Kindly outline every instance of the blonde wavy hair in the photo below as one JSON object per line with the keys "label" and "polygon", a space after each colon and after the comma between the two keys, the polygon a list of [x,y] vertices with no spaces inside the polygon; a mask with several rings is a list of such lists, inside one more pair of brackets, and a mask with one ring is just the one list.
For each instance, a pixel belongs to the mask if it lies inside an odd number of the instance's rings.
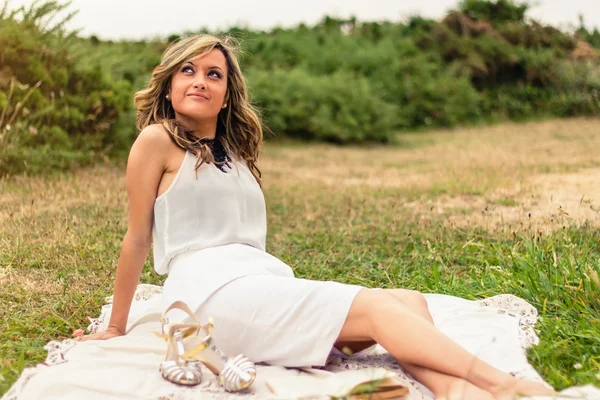
{"label": "blonde wavy hair", "polygon": [[137,92],[134,97],[134,104],[137,110],[136,125],[139,132],[151,124],[162,124],[176,145],[195,154],[197,158],[196,171],[204,162],[217,163],[208,144],[198,139],[192,132],[185,129],[175,118],[175,111],[166,97],[170,87],[172,78],[181,65],[192,58],[206,54],[216,48],[224,54],[227,63],[228,75],[226,98],[227,107],[221,110],[218,116],[216,140],[219,140],[229,155],[234,154],[246,161],[251,172],[257,181],[262,187],[261,172],[256,165],[262,145],[263,133],[259,113],[250,102],[245,78],[241,71],[238,60],[240,49],[239,43],[233,38],[203,34],[188,37],[171,44],[163,53],[160,64],[154,69],[146,88]]}

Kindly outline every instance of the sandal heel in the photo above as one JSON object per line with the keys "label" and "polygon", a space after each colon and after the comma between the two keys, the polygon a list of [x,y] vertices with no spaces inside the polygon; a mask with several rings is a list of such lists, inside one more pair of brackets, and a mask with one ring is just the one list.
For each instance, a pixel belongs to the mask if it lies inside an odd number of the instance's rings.
{"label": "sandal heel", "polygon": [[[256,377],[256,369],[255,364],[242,354],[232,358],[221,351],[215,344],[212,337],[212,332],[214,324],[211,318],[207,325],[202,325],[194,314],[185,303],[178,301],[168,307],[164,314],[175,308],[185,311],[196,322],[192,323],[178,323],[170,324],[163,314],[162,321],[162,334],[156,334],[167,340],[168,345],[166,358],[161,364],[159,368],[163,377],[170,382],[182,385],[191,386],[199,384],[202,378],[201,364],[205,365],[218,379],[221,386],[228,392],[238,392],[251,386]],[[203,337],[199,336],[200,330],[207,334]]]}
{"label": "sandal heel", "polygon": [[176,384],[188,386],[194,386],[200,384],[202,377],[201,366],[196,363],[187,361],[182,359],[181,355],[184,351],[183,339],[181,331],[177,330],[169,329],[169,333],[166,337],[168,345],[165,361],[161,362],[159,369],[164,379]]}
{"label": "sandal heel", "polygon": [[229,392],[237,392],[245,389],[251,386],[256,377],[256,368],[254,363],[245,356],[241,354],[233,358],[223,353],[214,343],[212,336],[213,323],[211,319],[208,324],[202,327],[208,334],[203,338],[195,337],[185,343],[191,345],[190,351],[182,355],[183,358],[189,360],[195,360],[202,363],[214,374],[218,377],[219,382],[224,389]]}

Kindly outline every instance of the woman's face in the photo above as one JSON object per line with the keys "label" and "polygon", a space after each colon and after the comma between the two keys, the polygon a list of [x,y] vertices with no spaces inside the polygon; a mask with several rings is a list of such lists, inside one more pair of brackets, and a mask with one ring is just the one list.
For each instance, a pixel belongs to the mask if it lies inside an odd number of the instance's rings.
{"label": "woman's face", "polygon": [[227,90],[227,65],[225,55],[218,49],[213,49],[207,54],[193,58],[183,63],[173,76],[168,96],[175,111],[176,119],[188,125],[192,129],[199,123],[216,122],[219,113],[225,104],[225,98]]}

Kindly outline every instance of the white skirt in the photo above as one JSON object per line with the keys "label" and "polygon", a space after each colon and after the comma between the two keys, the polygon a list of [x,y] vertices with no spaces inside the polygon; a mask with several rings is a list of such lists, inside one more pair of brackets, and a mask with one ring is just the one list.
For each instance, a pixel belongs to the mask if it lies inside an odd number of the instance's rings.
{"label": "white skirt", "polygon": [[329,281],[316,281],[287,277],[259,274],[253,274],[234,280],[220,289],[201,305],[196,313],[204,323],[210,315],[214,320],[214,343],[225,352],[232,355],[242,353],[255,362],[265,362],[269,364],[293,367],[325,365],[330,352],[345,322],[351,305],[356,295],[364,287]]}
{"label": "white skirt", "polygon": [[[324,365],[341,330],[355,296],[364,287],[329,281],[314,281],[295,278],[292,269],[279,259],[261,250],[242,244],[232,244],[182,253],[173,259],[168,277],[164,284],[163,310],[176,300],[184,301],[205,324],[211,316],[215,324],[213,334],[215,344],[226,353],[232,355],[242,353],[253,361],[291,367]],[[187,316],[182,312],[173,311],[168,314],[171,321],[184,320]]]}

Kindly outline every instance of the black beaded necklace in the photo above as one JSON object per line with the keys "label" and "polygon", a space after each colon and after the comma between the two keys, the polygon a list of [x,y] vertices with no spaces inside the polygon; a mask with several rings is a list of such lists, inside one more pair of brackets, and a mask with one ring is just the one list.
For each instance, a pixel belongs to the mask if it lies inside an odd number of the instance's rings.
{"label": "black beaded necklace", "polygon": [[202,145],[205,144],[209,147],[212,153],[213,157],[215,161],[214,165],[222,172],[226,173],[225,167],[232,169],[231,165],[228,163],[232,161],[227,153],[221,142],[218,138],[208,139],[209,138],[199,139],[198,143]]}

